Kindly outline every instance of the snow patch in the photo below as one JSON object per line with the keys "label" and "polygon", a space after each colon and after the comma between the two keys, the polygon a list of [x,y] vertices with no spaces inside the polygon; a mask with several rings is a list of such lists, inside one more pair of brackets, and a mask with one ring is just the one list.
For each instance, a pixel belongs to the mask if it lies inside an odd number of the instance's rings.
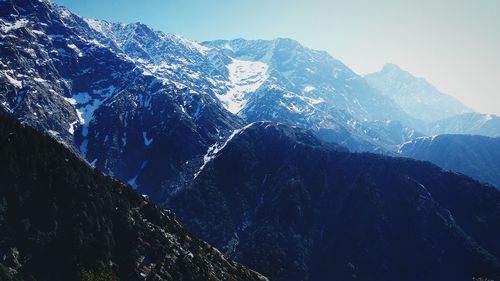
{"label": "snow patch", "polygon": [[167,36],[171,37],[172,39],[180,42],[193,50],[194,50],[202,54],[202,55],[206,55],[210,50],[211,49],[207,47],[202,45],[195,41],[190,40],[178,35],[168,34]]}
{"label": "snow patch", "polygon": [[307,98],[309,102],[313,105],[317,105],[318,104],[323,103],[326,101],[322,98],[316,98],[318,99],[311,98]]}
{"label": "snow patch", "polygon": [[138,182],[137,184],[137,179],[139,175],[139,174],[146,166],[148,162],[146,159],[141,165],[138,172],[135,177],[134,177],[127,181],[127,183],[135,189],[137,189],[139,186]]}
{"label": "snow patch", "polygon": [[7,78],[8,82],[18,88],[22,88],[22,81],[16,79],[11,76],[5,72],[3,72],[4,76]]}
{"label": "snow patch", "polygon": [[72,135],[74,134],[76,123],[77,125],[78,121],[73,121],[75,122],[71,122],[69,125],[69,127],[68,132]]}
{"label": "snow patch", "polygon": [[65,101],[66,101],[72,105],[76,105],[76,100],[73,98],[71,98],[63,97]]}
{"label": "snow patch", "polygon": [[93,93],[96,97],[94,98],[86,92],[77,93],[70,98],[65,98],[65,100],[74,105],[77,112],[80,124],[85,125],[82,131],[82,134],[85,138],[87,134],[88,125],[92,119],[95,111],[115,90],[115,86],[111,86],[105,89],[95,90],[94,89]]}
{"label": "snow patch", "polygon": [[280,106],[286,109],[291,112],[297,113],[301,113],[303,110],[298,107],[292,102],[288,104],[286,104],[282,101],[280,101]]}
{"label": "snow patch", "polygon": [[127,181],[127,185],[128,184],[134,188],[132,189],[137,189],[138,187],[138,185],[136,181],[137,181],[138,175],[137,175],[131,179]]}
{"label": "snow patch", "polygon": [[13,30],[15,30],[26,26],[29,21],[26,19],[21,19],[17,20],[13,23],[6,23],[2,21],[2,25],[1,28],[4,33],[7,33]]}
{"label": "snow patch", "polygon": [[73,50],[77,55],[78,57],[82,57],[83,55],[80,49],[74,44],[67,44],[67,46]]}
{"label": "snow patch", "polygon": [[42,31],[40,30],[37,30],[34,29],[30,31],[35,34],[39,35],[43,36],[41,35],[45,35],[46,34]]}
{"label": "snow patch", "polygon": [[59,134],[59,132],[52,130],[48,130],[48,133],[55,137],[57,137]]}
{"label": "snow patch", "polygon": [[122,136],[122,147],[125,147],[127,144],[127,134],[125,131]]}
{"label": "snow patch", "polygon": [[234,130],[230,136],[226,139],[224,143],[217,143],[217,142],[211,146],[209,148],[203,158],[203,163],[199,169],[195,174],[193,179],[196,179],[199,174],[201,173],[204,168],[210,161],[216,157],[219,152],[223,150],[230,141],[238,134],[249,128],[256,123],[256,122],[248,124],[244,127],[243,128]]}
{"label": "snow patch", "polygon": [[192,79],[196,80],[200,78],[200,72],[189,72],[185,74]]}
{"label": "snow patch", "polygon": [[144,145],[147,146],[148,146],[153,142],[153,138],[149,139],[147,136],[147,132],[143,132],[142,134],[143,134]]}
{"label": "snow patch", "polygon": [[308,85],[310,86],[306,86],[303,90],[304,93],[308,93],[313,91],[316,90],[316,87],[312,86]]}
{"label": "snow patch", "polygon": [[225,49],[232,51],[234,51],[232,47],[227,43],[222,47]]}
{"label": "snow patch", "polygon": [[[106,99],[110,97],[116,90],[115,86],[110,86],[103,89],[93,90],[93,94],[91,95],[87,92],[82,92],[75,94],[70,98],[64,97],[67,102],[73,105],[76,111],[78,118],[79,123],[83,125],[82,130],[82,135],[85,139],[88,134],[88,128],[90,123],[93,118],[94,112],[104,103]],[[84,139],[80,146],[80,150],[81,154],[85,157],[87,153],[88,140]],[[74,133],[74,127],[70,127],[70,131],[71,129]]]}
{"label": "snow patch", "polygon": [[222,95],[216,94],[216,95],[226,108],[229,111],[236,114],[246,105],[247,101],[245,95],[255,91],[268,79],[268,71],[269,67],[266,63],[255,61],[256,62],[232,59],[232,63],[227,66],[229,72],[230,88],[228,92]]}
{"label": "snow patch", "polygon": [[100,33],[106,33],[104,32],[105,30],[104,25],[102,21],[88,18],[84,18],[84,20],[91,28]]}

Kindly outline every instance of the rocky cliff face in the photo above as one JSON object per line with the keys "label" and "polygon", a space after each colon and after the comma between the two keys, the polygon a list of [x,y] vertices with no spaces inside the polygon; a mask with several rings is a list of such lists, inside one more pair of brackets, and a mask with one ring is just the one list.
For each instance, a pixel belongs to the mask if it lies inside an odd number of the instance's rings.
{"label": "rocky cliff face", "polygon": [[[120,26],[109,26],[112,31],[106,32],[105,24],[84,19],[48,1],[1,1],[0,5],[1,15],[1,74],[0,111],[57,138],[93,165],[105,172],[136,187],[157,201],[186,178],[190,178],[199,165],[200,158],[210,145],[226,137],[235,129],[242,126],[243,122],[223,108],[215,98],[212,89],[201,82],[208,74],[198,74],[204,50],[194,43],[179,37],[157,34],[142,25]],[[146,37],[151,37],[147,55],[136,45]],[[166,69],[152,70],[148,62],[162,62]],[[179,67],[183,70],[171,74],[167,69]],[[156,53],[151,49],[156,45]]]}

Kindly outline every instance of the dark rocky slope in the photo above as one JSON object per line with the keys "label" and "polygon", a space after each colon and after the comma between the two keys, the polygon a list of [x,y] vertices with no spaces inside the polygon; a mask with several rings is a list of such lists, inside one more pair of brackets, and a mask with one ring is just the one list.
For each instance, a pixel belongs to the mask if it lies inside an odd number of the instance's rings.
{"label": "dark rocky slope", "polygon": [[166,204],[174,209],[192,231],[223,250],[226,254],[276,280],[465,280],[480,276],[500,278],[500,241],[500,192],[491,186],[485,186],[466,177],[444,171],[431,164],[403,158],[391,158],[369,154],[353,154],[323,143],[310,134],[299,129],[259,121],[237,133],[224,147],[217,149],[217,153],[206,157],[206,164],[192,185],[181,190]]}
{"label": "dark rocky slope", "polygon": [[494,138],[472,135],[439,135],[432,137],[423,137],[404,143],[400,148],[400,154],[416,159],[429,161],[445,169],[462,173],[478,180],[492,184],[500,189],[500,137]]}
{"label": "dark rocky slope", "polygon": [[221,253],[204,242],[195,238],[177,221],[172,213],[161,209],[139,195],[130,188],[90,168],[71,153],[62,145],[30,128],[24,128],[0,115],[0,280],[205,280],[266,280],[262,276],[238,264],[224,258]]}

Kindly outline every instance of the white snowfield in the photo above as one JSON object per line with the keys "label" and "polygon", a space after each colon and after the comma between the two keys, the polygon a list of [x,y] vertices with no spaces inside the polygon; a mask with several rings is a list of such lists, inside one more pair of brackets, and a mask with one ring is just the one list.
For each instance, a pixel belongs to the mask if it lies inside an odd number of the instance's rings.
{"label": "white snowfield", "polygon": [[0,26],[1,30],[3,33],[7,33],[11,31],[11,30],[15,30],[26,26],[29,22],[27,19],[20,19],[13,23],[5,22],[2,19],[0,22]]}
{"label": "white snowfield", "polygon": [[4,72],[1,72],[5,77],[9,83],[13,85],[14,87],[18,88],[22,88],[22,81],[16,79],[14,75],[9,75],[7,71],[2,71]]}
{"label": "white snowfield", "polygon": [[229,79],[230,83],[228,92],[217,96],[229,112],[236,114],[244,107],[247,101],[246,94],[256,91],[268,78],[268,72],[269,66],[265,63],[257,61],[248,61],[232,59],[232,63],[227,66],[229,73]]}

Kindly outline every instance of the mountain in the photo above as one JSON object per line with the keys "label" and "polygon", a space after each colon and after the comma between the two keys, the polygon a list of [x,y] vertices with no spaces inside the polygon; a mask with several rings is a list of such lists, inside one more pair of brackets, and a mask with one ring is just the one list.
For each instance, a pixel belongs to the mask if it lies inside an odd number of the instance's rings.
{"label": "mountain", "polygon": [[400,154],[416,159],[429,161],[445,169],[462,173],[481,181],[489,183],[500,189],[500,137],[494,138],[470,135],[438,135],[433,137],[421,137],[403,144],[400,149]]}
{"label": "mountain", "polygon": [[[233,113],[247,114],[252,108],[252,102],[256,102],[257,98],[254,92],[264,84],[264,90],[269,87],[276,88],[295,93],[313,105],[336,107],[347,111],[358,119],[387,119],[402,114],[397,106],[388,99],[379,96],[377,92],[370,88],[364,79],[355,73],[342,63],[332,57],[326,52],[309,49],[301,45],[295,40],[284,38],[280,38],[273,40],[249,40],[239,39],[226,41],[222,40],[201,43],[213,52],[221,52],[227,56],[229,64],[225,66],[234,86],[249,87],[248,91],[238,91],[226,93],[221,99],[226,101],[226,106],[232,109]],[[383,106],[386,112],[379,110]],[[391,113],[386,110],[393,110]]]}
{"label": "mountain", "polygon": [[[209,49],[193,41],[188,40],[180,36],[155,30],[145,24],[139,23],[126,24],[120,23],[110,23],[106,21],[85,18],[84,21],[96,32],[95,37],[100,43],[126,56],[147,73],[153,74],[165,81],[186,87],[200,93],[207,93],[214,97],[219,94],[228,90],[225,76],[212,65],[207,55]],[[90,33],[86,29],[84,33]]]}
{"label": "mountain", "polygon": [[[157,201],[176,188],[177,184],[191,178],[202,162],[201,157],[213,143],[225,138],[236,129],[244,125],[243,121],[226,110],[215,97],[214,87],[201,83],[209,75],[201,72],[203,66],[204,48],[189,40],[156,32],[141,24],[114,25],[82,18],[48,1],[27,0],[21,1],[0,1],[0,34],[2,42],[0,46],[0,112],[53,136],[65,144],[94,166],[120,180],[125,181]],[[174,73],[169,72],[176,69],[182,69]],[[216,78],[216,72],[209,72]]]}
{"label": "mountain", "polygon": [[157,207],[125,185],[102,174],[84,163],[62,145],[28,127],[23,127],[0,115],[0,236],[0,280],[220,280],[268,280],[257,273],[225,258],[219,251],[194,237],[179,223],[171,212]]}
{"label": "mountain", "polygon": [[380,72],[372,73],[365,76],[366,81],[373,87],[378,90],[383,94],[391,98],[408,114],[417,119],[429,122],[433,122],[438,120],[472,111],[472,110],[453,97],[441,92],[423,78],[416,77],[394,64],[386,64]]}
{"label": "mountain", "polygon": [[452,97],[441,92],[423,78],[416,77],[394,64],[386,64],[380,72],[369,74],[365,76],[366,81],[374,88],[379,90],[383,94],[393,99],[407,113],[413,117],[427,122],[414,127],[420,132],[428,135],[447,134],[459,134],[480,135],[494,137],[500,136],[500,118],[495,115],[474,112],[459,101]]}
{"label": "mountain", "polygon": [[235,133],[229,141],[205,157],[205,164],[192,184],[179,190],[167,203],[193,232],[219,248],[228,256],[256,269],[274,280],[470,280],[474,277],[500,278],[500,244],[498,238],[500,234],[500,191],[490,186],[481,184],[467,177],[444,171],[430,163],[401,158],[391,158],[373,154],[350,153],[338,147],[321,141],[310,133],[301,129],[265,122],[256,122]]}
{"label": "mountain", "polygon": [[472,113],[466,113],[448,118],[429,124],[426,132],[431,135],[440,134],[459,134],[480,135],[492,137],[500,137],[500,117],[492,114]]}
{"label": "mountain", "polygon": [[389,98],[381,94],[370,86],[363,77],[359,76],[341,62],[323,51],[318,51],[307,48],[292,39],[280,38],[273,40],[220,40],[202,43],[208,50],[208,54],[214,66],[228,77],[228,91],[217,95],[226,108],[248,122],[266,120],[296,125],[318,132],[320,137],[340,143],[355,151],[393,150],[392,144],[383,137],[384,132],[379,132],[367,127],[363,122],[370,121],[384,121],[391,120],[401,122],[407,131],[409,127],[418,127],[420,123],[402,111],[400,107]]}
{"label": "mountain", "polygon": [[[240,40],[211,42],[202,45],[176,35],[166,34],[139,23],[121,24],[83,18],[46,0],[0,1],[0,59],[0,113],[8,115],[57,139],[93,166],[113,177],[129,184],[156,202],[161,202],[191,179],[203,163],[203,157],[210,148],[224,142],[227,137],[247,123],[259,120],[272,120],[311,129],[323,139],[343,145],[354,151],[373,151],[383,153],[395,153],[399,139],[406,141],[421,135],[408,124],[413,122],[396,104],[370,87],[366,81],[326,53],[309,49],[290,39],[250,41]],[[239,102],[231,97],[241,94],[248,98],[237,115],[230,112]],[[371,126],[372,122],[383,124],[402,124],[397,126]]]}
{"label": "mountain", "polygon": [[14,279],[52,280],[54,274],[64,280],[129,279],[168,280],[257,280],[263,277],[224,258],[219,252],[191,236],[175,219],[171,213],[158,208],[123,185],[86,166],[78,159],[128,184],[151,199],[174,209],[193,232],[215,245],[227,255],[278,280],[469,280],[473,277],[499,278],[500,191],[466,177],[443,171],[430,163],[348,152],[343,146],[355,151],[395,152],[399,144],[419,137],[426,126],[339,61],[322,51],[311,50],[290,39],[260,40],[220,40],[199,44],[181,37],[156,31],[141,23],[121,24],[83,18],[47,0],[11,0],[0,2],[0,114],[7,115],[58,140],[77,155],[27,129],[6,125],[0,172],[0,185],[6,192],[0,193],[0,277]]}

